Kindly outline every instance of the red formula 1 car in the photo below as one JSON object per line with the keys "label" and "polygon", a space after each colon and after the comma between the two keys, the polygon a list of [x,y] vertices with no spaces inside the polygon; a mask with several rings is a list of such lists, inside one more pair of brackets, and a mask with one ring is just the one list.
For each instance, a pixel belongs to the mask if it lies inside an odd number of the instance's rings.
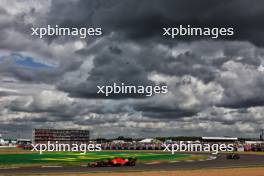
{"label": "red formula 1 car", "polygon": [[90,162],[88,163],[88,167],[107,167],[111,166],[109,167],[118,166],[135,166],[136,164],[136,160],[138,159],[134,158],[129,158],[115,157],[116,158],[105,160],[101,160]]}

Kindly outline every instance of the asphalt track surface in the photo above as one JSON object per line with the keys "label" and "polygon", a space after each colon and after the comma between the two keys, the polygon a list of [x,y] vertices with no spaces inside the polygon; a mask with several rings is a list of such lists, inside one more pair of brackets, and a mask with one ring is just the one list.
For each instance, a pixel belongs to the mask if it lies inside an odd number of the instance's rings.
{"label": "asphalt track surface", "polygon": [[125,167],[103,167],[91,168],[84,166],[63,166],[65,167],[57,166],[33,167],[27,167],[15,168],[17,167],[9,168],[0,168],[0,175],[3,174],[30,174],[37,173],[35,174],[56,173],[85,173],[108,172],[121,172],[144,171],[158,171],[181,170],[203,169],[218,168],[223,168],[246,167],[257,167],[261,166],[264,167],[264,155],[255,155],[243,154],[239,160],[227,160],[226,155],[222,154],[221,156],[215,159],[201,160],[192,161],[192,160],[178,162],[172,163],[156,163],[138,164],[133,167],[123,166]]}

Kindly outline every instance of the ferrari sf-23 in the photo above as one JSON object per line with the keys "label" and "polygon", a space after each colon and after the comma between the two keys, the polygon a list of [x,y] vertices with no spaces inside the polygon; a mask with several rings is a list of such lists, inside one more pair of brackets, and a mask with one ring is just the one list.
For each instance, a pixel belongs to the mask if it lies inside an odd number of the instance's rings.
{"label": "ferrari sf-23", "polygon": [[88,167],[106,167],[123,166],[135,166],[136,164],[136,160],[138,159],[134,158],[130,157],[131,158],[116,157],[112,159],[103,160],[99,160],[91,162],[88,163]]}

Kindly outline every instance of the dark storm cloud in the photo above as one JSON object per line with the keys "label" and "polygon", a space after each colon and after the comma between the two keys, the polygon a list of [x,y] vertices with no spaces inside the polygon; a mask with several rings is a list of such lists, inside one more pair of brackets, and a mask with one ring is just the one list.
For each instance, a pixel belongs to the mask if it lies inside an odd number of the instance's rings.
{"label": "dark storm cloud", "polygon": [[7,97],[17,95],[17,93],[15,92],[5,91],[1,91],[0,89],[0,97]]}
{"label": "dark storm cloud", "polygon": [[247,108],[241,108],[233,109],[229,109],[225,107],[225,108],[216,109],[212,110],[211,108],[211,112],[208,115],[210,116],[202,117],[198,120],[200,121],[209,122],[215,121],[213,122],[218,122],[224,125],[234,125],[238,123],[245,124],[245,125],[250,124],[252,125],[257,123],[261,123],[261,119],[257,119],[255,116],[255,114],[251,114],[249,109]]}
{"label": "dark storm cloud", "polygon": [[[154,58],[152,56],[146,53],[147,57],[146,56],[147,60],[143,60],[142,58],[143,65],[145,65],[147,70],[152,71],[158,71],[167,75],[175,76],[179,76],[181,77],[185,75],[191,75],[197,77],[202,80],[206,82],[212,81],[217,75],[215,71],[217,67],[214,66],[210,63],[211,61],[204,59],[200,58],[203,56],[197,55],[189,51],[183,53],[178,55],[176,58],[171,56],[167,57],[163,55],[164,58],[162,62],[158,59],[163,56],[161,52],[159,56],[154,56],[157,60],[151,64],[147,64],[147,62],[152,62],[150,61]],[[199,65],[199,67],[194,68],[194,65]],[[211,65],[211,67],[209,66],[207,65]]]}
{"label": "dark storm cloud", "polygon": [[264,102],[263,97],[251,97],[249,98],[244,100],[240,100],[238,97],[238,101],[239,99],[240,101],[229,103],[224,103],[219,105],[219,107],[225,107],[237,109],[238,108],[246,108],[253,107],[264,106]]}
{"label": "dark storm cloud", "polygon": [[54,80],[50,78],[56,78],[55,75],[56,75],[54,71],[52,70],[41,69],[39,70],[33,70],[29,68],[26,68],[24,67],[11,64],[7,64],[9,65],[1,65],[0,67],[0,71],[3,76],[9,76],[14,77],[20,80],[27,82],[53,82]]}
{"label": "dark storm cloud", "polygon": [[116,46],[110,46],[109,49],[112,53],[117,54],[121,54],[122,52],[122,50]]}
{"label": "dark storm cloud", "polygon": [[[116,45],[115,37],[108,40],[103,42],[94,48],[83,51],[79,51],[79,53],[94,53],[93,68],[90,70],[79,71],[86,77],[83,80],[78,77],[75,79],[63,80],[58,83],[58,88],[66,92],[69,92],[71,97],[108,99],[133,98],[147,98],[146,96],[136,95],[117,94],[106,97],[102,94],[97,94],[98,89],[97,86],[102,86],[113,85],[113,83],[131,85],[137,86],[138,85],[155,85],[156,83],[149,79],[149,74],[155,72],[170,76],[177,76],[183,79],[174,83],[179,86],[186,83],[191,84],[192,82],[182,77],[191,76],[203,81],[204,83],[208,83],[216,81],[228,89],[224,92],[233,91],[230,93],[236,91],[231,85],[227,85],[225,79],[217,80],[221,75],[222,72],[227,70],[223,66],[224,64],[234,60],[239,64],[248,66],[255,71],[261,63],[261,58],[263,54],[259,49],[249,44],[243,44],[238,43],[230,44],[227,42],[217,43],[219,42],[197,42],[190,45],[182,45],[187,51],[180,52],[177,56],[170,53],[178,50],[178,46],[172,47],[167,47],[165,44],[166,49],[161,49],[154,44],[146,46],[139,45],[135,43],[131,43],[130,45],[123,41]],[[132,48],[135,47],[141,48],[134,51]],[[254,74],[250,79],[255,79]],[[112,49],[118,50],[118,54]],[[222,52],[219,56],[216,54]],[[257,87],[263,87],[259,84]]]}
{"label": "dark storm cloud", "polygon": [[158,38],[162,36],[162,27],[173,27],[182,24],[189,24],[194,26],[207,27],[235,27],[235,36],[230,38],[233,40],[238,40],[249,41],[257,45],[263,45],[264,27],[263,22],[264,10],[264,2],[256,0],[251,1],[247,0],[226,0],[222,1],[214,0],[205,0],[201,1],[191,0],[184,1],[176,0],[169,0],[165,1],[159,0],[145,0],[137,2],[126,0],[107,1],[99,0],[81,0],[76,3],[75,2],[63,3],[65,1],[54,1],[49,16],[50,22],[56,24],[66,24],[71,26],[94,25],[98,25],[102,26],[105,32],[109,33],[113,31],[130,38],[132,40],[137,39]]}
{"label": "dark storm cloud", "polygon": [[[151,86],[155,83],[147,78],[148,73],[145,69],[141,64],[137,62],[136,56],[130,55],[130,51],[126,52],[116,46],[110,46],[110,48],[106,48],[106,50],[103,46],[101,52],[97,54],[93,60],[93,67],[90,71],[85,73],[87,77],[84,81],[74,84],[74,82],[62,81],[57,85],[59,89],[70,93],[70,95],[74,97],[87,98],[108,98],[113,99],[128,98],[146,98],[145,94],[112,94],[108,97],[103,94],[97,94],[98,89],[97,86],[113,86],[113,82],[120,86],[122,82],[123,83],[128,86]],[[76,79],[72,81],[77,81]]]}
{"label": "dark storm cloud", "polygon": [[166,107],[159,107],[161,106],[154,107],[143,106],[139,107],[134,108],[139,111],[142,111],[144,116],[152,118],[163,119],[179,119],[185,117],[191,117],[197,115],[197,113],[198,111],[193,110],[195,109],[187,110],[186,110],[178,108],[173,109]]}

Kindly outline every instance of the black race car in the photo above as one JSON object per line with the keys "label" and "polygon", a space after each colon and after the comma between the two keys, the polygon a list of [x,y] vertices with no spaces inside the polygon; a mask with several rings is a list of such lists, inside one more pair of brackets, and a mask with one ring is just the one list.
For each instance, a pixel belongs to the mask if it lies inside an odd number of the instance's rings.
{"label": "black race car", "polygon": [[240,159],[240,155],[236,153],[231,153],[233,154],[227,154],[226,157],[228,159]]}

